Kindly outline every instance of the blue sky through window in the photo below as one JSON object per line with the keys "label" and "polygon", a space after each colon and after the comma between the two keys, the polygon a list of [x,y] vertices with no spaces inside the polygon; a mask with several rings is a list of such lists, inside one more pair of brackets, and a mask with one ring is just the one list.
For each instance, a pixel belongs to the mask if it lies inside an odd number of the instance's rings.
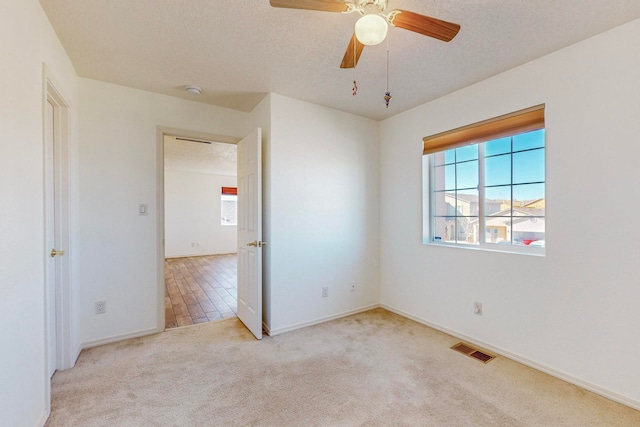
{"label": "blue sky through window", "polygon": [[[545,130],[542,129],[513,136],[489,141],[484,144],[485,180],[485,195],[486,199],[504,200],[513,199],[517,201],[529,201],[545,198]],[[452,191],[457,189],[459,193],[468,194],[473,194],[478,186],[478,145],[474,144],[446,151],[440,155],[436,155],[436,167],[444,167],[445,191]]]}

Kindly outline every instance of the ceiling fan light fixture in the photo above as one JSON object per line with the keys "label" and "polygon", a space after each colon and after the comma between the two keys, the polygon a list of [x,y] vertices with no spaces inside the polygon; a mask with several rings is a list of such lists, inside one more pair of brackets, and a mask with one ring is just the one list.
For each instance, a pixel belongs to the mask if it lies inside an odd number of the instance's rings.
{"label": "ceiling fan light fixture", "polygon": [[388,25],[386,19],[382,16],[376,13],[370,13],[359,18],[355,25],[355,33],[358,40],[361,44],[372,46],[381,43],[386,37],[388,29]]}

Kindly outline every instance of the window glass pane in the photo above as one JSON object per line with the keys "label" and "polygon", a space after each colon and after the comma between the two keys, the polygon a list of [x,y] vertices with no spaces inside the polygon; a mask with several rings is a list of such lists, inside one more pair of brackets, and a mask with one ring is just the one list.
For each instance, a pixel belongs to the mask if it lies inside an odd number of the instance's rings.
{"label": "window glass pane", "polygon": [[491,223],[492,224],[485,227],[485,236],[484,238],[486,243],[501,244],[510,244],[509,238],[507,235],[507,225],[510,221],[510,218],[502,218],[499,222],[494,218]]}
{"label": "window glass pane", "polygon": [[439,217],[435,218],[434,231],[434,241],[439,242],[455,242],[456,217]]}
{"label": "window glass pane", "polygon": [[[485,188],[485,203],[484,207],[485,211],[485,215],[492,215],[500,213],[498,212],[503,212],[502,214],[510,215],[511,201],[511,186],[499,186],[497,187],[493,187]],[[505,213],[502,211],[508,211]]]}
{"label": "window glass pane", "polygon": [[545,156],[544,149],[537,149],[533,150],[513,154],[513,183],[542,182],[545,180]]}
{"label": "window glass pane", "polygon": [[442,217],[432,217],[432,224],[433,228],[432,233],[432,240],[435,242],[440,242],[444,241],[444,236],[443,232],[445,228],[446,218]]}
{"label": "window glass pane", "polygon": [[445,190],[445,166],[436,166],[432,169],[434,170],[433,176],[432,189],[435,191],[441,191]]}
{"label": "window glass pane", "polygon": [[485,156],[493,156],[493,155],[509,153],[511,150],[511,137],[506,137],[486,142],[485,145]]}
{"label": "window glass pane", "polygon": [[468,229],[467,242],[473,244],[480,244],[480,231],[479,227],[480,223],[478,215],[474,217],[468,217]]}
{"label": "window glass pane", "polygon": [[533,245],[535,246],[544,246],[545,234],[545,218],[521,216],[513,218],[512,232],[514,244],[528,246],[535,242],[540,242]]}
{"label": "window glass pane", "polygon": [[444,190],[455,191],[455,164],[444,166],[438,166],[434,167],[433,184],[433,189],[436,191],[440,191]]}
{"label": "window glass pane", "polygon": [[519,209],[522,214],[528,216],[545,217],[545,203],[544,199],[532,202],[523,207]]}
{"label": "window glass pane", "polygon": [[518,151],[530,149],[535,148],[539,148],[544,147],[545,143],[545,129],[534,131],[514,136],[513,139],[513,151]]}
{"label": "window glass pane", "polygon": [[472,223],[475,219],[477,224],[477,218],[470,218],[464,217],[457,219],[457,239],[456,239],[458,243],[478,243],[478,239],[477,234],[473,232]]}
{"label": "window glass pane", "polygon": [[226,195],[222,194],[221,197],[221,225],[237,225],[237,195]]}
{"label": "window glass pane", "polygon": [[479,195],[478,190],[474,189],[472,190],[468,190],[458,191],[457,195],[456,206],[456,211],[458,216],[477,216],[479,212]]}
{"label": "window glass pane", "polygon": [[499,244],[511,244],[511,223],[512,221],[510,216],[503,216],[493,215],[487,217],[485,221],[485,239],[486,243]]}
{"label": "window glass pane", "polygon": [[467,188],[477,188],[478,184],[478,160],[473,160],[475,161],[471,161],[457,164],[457,184],[456,188],[460,189]]}
{"label": "window glass pane", "polygon": [[435,199],[433,207],[435,216],[448,216],[455,215],[455,197],[444,192],[437,192],[432,194]]}
{"label": "window glass pane", "polygon": [[436,166],[443,165],[445,162],[445,152],[436,152],[438,153],[433,153],[433,162],[434,166]]}
{"label": "window glass pane", "polygon": [[456,186],[456,178],[455,176],[456,166],[457,165],[453,164],[452,165],[448,165],[443,167],[444,169],[445,177],[445,190],[455,190]]}
{"label": "window glass pane", "polygon": [[444,161],[446,164],[450,164],[455,162],[455,149],[451,149],[444,152]]}
{"label": "window glass pane", "polygon": [[531,203],[537,200],[541,200],[544,201],[545,194],[544,193],[545,189],[545,185],[542,183],[538,184],[517,185],[513,186],[513,192],[514,206],[516,201],[522,204],[526,204]]}
{"label": "window glass pane", "polygon": [[485,158],[485,185],[489,186],[511,184],[511,155],[509,154]]}
{"label": "window glass pane", "polygon": [[456,149],[456,161],[459,162],[470,160],[478,159],[478,144],[471,145],[460,147]]}

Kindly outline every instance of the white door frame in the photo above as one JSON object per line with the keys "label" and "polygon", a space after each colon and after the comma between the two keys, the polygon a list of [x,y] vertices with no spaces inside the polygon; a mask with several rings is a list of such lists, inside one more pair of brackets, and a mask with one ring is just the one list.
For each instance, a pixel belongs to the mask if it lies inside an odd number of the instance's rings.
{"label": "white door frame", "polygon": [[[67,98],[63,95],[49,69],[43,63],[42,133],[43,143],[43,171],[47,170],[46,147],[47,139],[45,133],[46,107],[47,101],[53,105],[55,121],[54,128],[54,156],[53,160],[55,179],[55,213],[57,218],[54,227],[59,249],[65,250],[65,255],[58,259],[55,283],[55,311],[56,325],[49,325],[48,318],[49,297],[46,291],[44,296],[45,317],[45,363],[46,407],[50,409],[50,381],[48,369],[49,361],[48,347],[49,328],[56,326],[56,370],[68,369],[74,366],[79,352],[73,346],[75,340],[73,334],[77,329],[72,323],[72,315],[73,311],[70,279],[72,250],[70,246],[69,164],[70,115],[69,110],[71,105]],[[45,273],[52,248],[47,247],[47,236],[45,227],[43,261]],[[43,201],[46,208],[45,191],[47,183],[45,173],[43,173]],[[52,213],[43,208],[43,219],[46,225],[47,215]],[[42,283],[46,290],[46,282]]]}
{"label": "white door frame", "polygon": [[164,270],[165,248],[164,176],[164,139],[165,135],[176,136],[187,138],[214,141],[222,143],[237,144],[240,140],[240,138],[225,135],[221,135],[168,127],[156,126],[156,133],[156,236],[157,260],[156,264],[157,286],[157,319],[156,332],[161,332],[165,330],[165,283]]}

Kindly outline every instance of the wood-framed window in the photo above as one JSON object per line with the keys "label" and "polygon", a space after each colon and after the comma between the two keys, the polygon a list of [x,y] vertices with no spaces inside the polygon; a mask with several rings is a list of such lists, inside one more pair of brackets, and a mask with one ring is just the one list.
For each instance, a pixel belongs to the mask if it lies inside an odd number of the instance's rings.
{"label": "wood-framed window", "polygon": [[221,225],[237,225],[237,187],[221,187]]}
{"label": "wood-framed window", "polygon": [[425,224],[424,243],[536,254],[543,254],[545,245],[546,202],[545,195],[546,186],[545,171],[546,146],[544,115],[544,106],[541,105],[424,138],[423,153],[424,172],[427,178],[424,195],[425,203]]}

